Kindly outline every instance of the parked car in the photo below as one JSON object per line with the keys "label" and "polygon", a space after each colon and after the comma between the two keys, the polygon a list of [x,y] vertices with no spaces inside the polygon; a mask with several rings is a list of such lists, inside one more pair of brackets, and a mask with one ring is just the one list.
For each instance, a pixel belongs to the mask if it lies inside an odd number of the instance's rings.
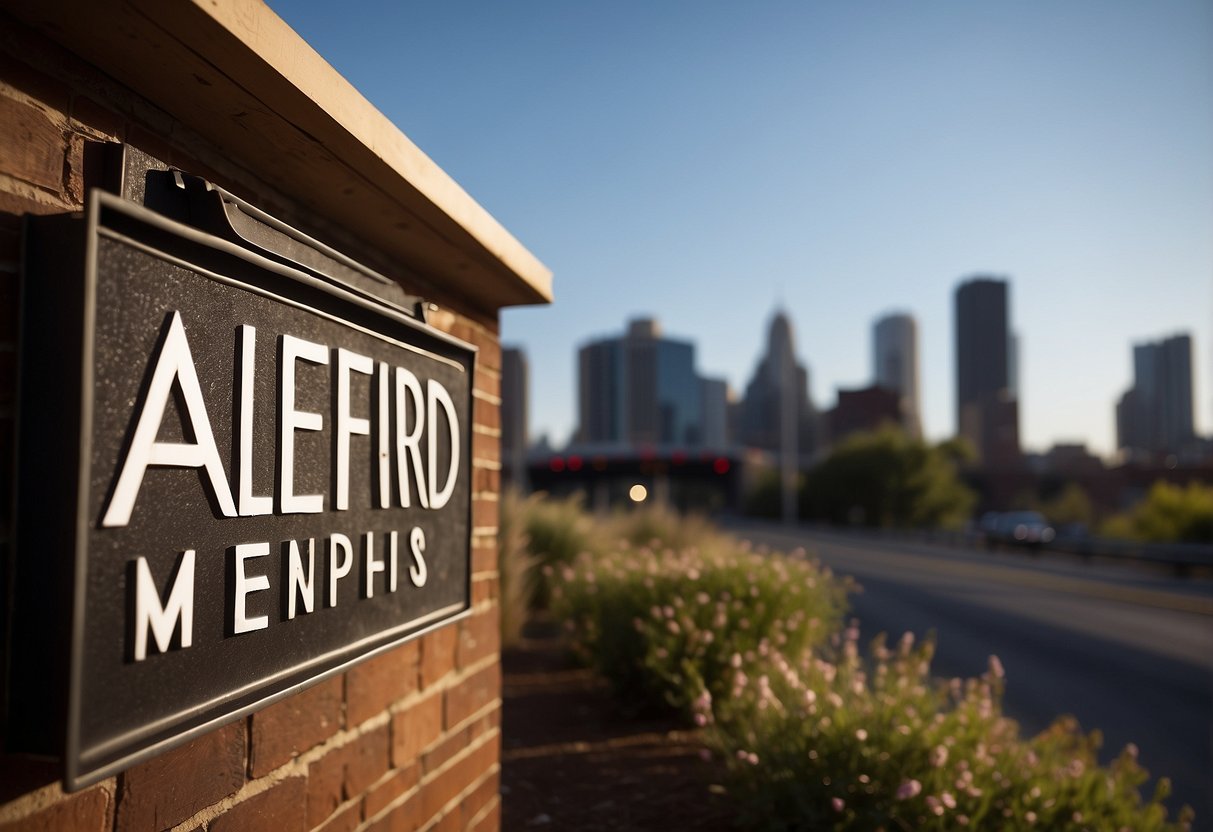
{"label": "parked car", "polygon": [[1016,511],[999,514],[994,527],[993,540],[1012,545],[1039,546],[1051,542],[1055,537],[1055,531],[1038,511]]}

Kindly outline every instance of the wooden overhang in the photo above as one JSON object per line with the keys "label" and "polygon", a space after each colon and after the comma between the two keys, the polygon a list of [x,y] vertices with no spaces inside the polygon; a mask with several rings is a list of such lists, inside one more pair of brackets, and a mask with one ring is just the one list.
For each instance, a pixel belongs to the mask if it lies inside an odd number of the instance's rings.
{"label": "wooden overhang", "polygon": [[331,223],[340,225],[429,285],[445,287],[485,310],[552,301],[551,272],[260,0],[2,0],[0,7],[142,96],[272,186]]}

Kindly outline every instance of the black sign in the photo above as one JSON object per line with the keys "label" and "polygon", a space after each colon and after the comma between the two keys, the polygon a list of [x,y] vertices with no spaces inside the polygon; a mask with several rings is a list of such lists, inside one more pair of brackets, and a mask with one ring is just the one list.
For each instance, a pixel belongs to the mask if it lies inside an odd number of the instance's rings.
{"label": "black sign", "polygon": [[18,496],[15,671],[10,681],[10,748],[43,745],[48,728],[62,723],[68,788],[86,785],[462,614],[470,607],[471,348],[427,326],[410,312],[338,278],[95,190],[85,218],[36,225],[28,245],[34,260],[27,271]]}

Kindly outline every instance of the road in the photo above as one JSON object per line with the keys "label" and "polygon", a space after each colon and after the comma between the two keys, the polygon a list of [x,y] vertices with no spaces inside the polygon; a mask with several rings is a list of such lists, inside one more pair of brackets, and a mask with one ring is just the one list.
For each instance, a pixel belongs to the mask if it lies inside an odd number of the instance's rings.
{"label": "road", "polygon": [[1047,727],[1058,714],[1073,714],[1085,730],[1100,728],[1105,739],[1101,758],[1106,762],[1132,741],[1140,748],[1140,761],[1154,775],[1169,775],[1174,787],[1170,816],[1185,802],[1198,811],[1195,829],[1213,829],[1213,581],[1179,580],[1163,572],[1125,565],[1092,565],[1065,556],[955,548],[861,536],[746,524],[732,529],[735,535],[784,552],[801,545],[837,573],[853,575],[863,588],[850,599],[865,642],[883,631],[893,640],[908,630],[920,636],[935,632],[938,645],[932,673],[941,677],[980,675],[992,653],[1000,658],[1008,673],[1004,709],[1029,735]]}

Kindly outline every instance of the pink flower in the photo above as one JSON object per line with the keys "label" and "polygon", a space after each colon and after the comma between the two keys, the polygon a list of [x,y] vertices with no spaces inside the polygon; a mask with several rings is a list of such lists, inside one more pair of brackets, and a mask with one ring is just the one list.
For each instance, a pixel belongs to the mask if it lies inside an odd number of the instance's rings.
{"label": "pink flower", "polygon": [[929,754],[930,764],[935,768],[940,768],[945,764],[948,758],[948,749],[942,745],[938,745]]}
{"label": "pink flower", "polygon": [[999,658],[995,655],[989,655],[989,671],[994,678],[1001,679],[1005,677],[1005,671]]}
{"label": "pink flower", "polygon": [[895,796],[898,801],[906,800],[916,796],[921,792],[922,786],[920,782],[915,779],[910,779],[902,782],[897,789]]}
{"label": "pink flower", "polygon": [[831,801],[832,806],[835,812],[841,813],[845,807],[845,802],[842,798],[838,797],[833,797]]}
{"label": "pink flower", "polygon": [[855,731],[855,736],[860,742],[864,742],[868,737],[868,732],[862,728]]}

